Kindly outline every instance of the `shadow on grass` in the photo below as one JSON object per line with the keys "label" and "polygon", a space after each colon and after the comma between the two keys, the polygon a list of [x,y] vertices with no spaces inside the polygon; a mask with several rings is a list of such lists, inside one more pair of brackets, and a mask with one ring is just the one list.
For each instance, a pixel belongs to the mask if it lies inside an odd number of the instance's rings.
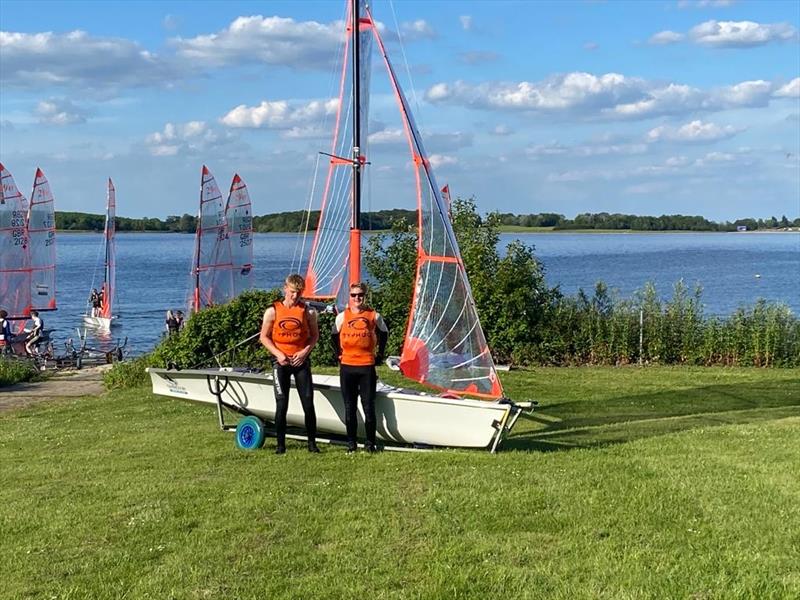
{"label": "shadow on grass", "polygon": [[694,429],[724,425],[762,422],[800,415],[800,379],[773,383],[758,383],[734,385],[714,385],[659,393],[624,396],[610,400],[556,402],[544,405],[531,414],[521,416],[512,435],[503,442],[502,449],[543,452],[566,450],[576,448],[595,448]]}

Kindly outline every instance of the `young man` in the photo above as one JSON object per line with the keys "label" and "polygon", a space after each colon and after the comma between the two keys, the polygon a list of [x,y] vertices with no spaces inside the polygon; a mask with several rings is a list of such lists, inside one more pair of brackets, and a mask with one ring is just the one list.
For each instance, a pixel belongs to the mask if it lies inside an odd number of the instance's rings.
{"label": "young man", "polygon": [[316,432],[316,416],[313,401],[313,387],[309,356],[319,337],[316,312],[300,300],[305,284],[303,277],[293,273],[286,278],[284,288],[284,300],[276,302],[266,310],[262,322],[260,341],[273,357],[273,372],[276,413],[275,417],[277,440],[276,454],[285,454],[286,425],[290,386],[290,377],[294,376],[296,386],[304,410],[309,452],[315,453],[320,452],[315,442]]}
{"label": "young man", "polygon": [[35,347],[38,342],[41,338],[43,327],[43,322],[39,315],[38,311],[32,309],[31,314],[31,319],[33,323],[33,327],[28,336],[25,346],[25,350],[28,356],[33,356]]}
{"label": "young man", "polygon": [[7,318],[8,314],[6,310],[0,308],[0,355],[12,353],[11,343],[14,336],[13,335],[10,327],[10,323]]}
{"label": "young man", "polygon": [[355,452],[357,444],[357,402],[360,395],[365,418],[366,440],[365,449],[369,452],[376,452],[376,419],[375,402],[377,378],[375,365],[383,360],[388,334],[388,330],[381,315],[366,305],[365,298],[367,287],[365,283],[355,283],[350,286],[350,296],[347,308],[337,316],[333,335],[335,348],[340,356],[340,385],[345,406],[345,421],[348,441],[347,452]]}

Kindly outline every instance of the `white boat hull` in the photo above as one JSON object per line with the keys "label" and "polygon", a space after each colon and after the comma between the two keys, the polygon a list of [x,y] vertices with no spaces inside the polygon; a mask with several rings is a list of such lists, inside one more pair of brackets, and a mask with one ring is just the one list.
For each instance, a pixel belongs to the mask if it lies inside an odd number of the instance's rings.
{"label": "white boat hull", "polygon": [[[520,410],[518,406],[508,403],[446,398],[379,385],[376,400],[377,435],[380,440],[393,444],[495,449],[504,435],[513,425]],[[245,414],[253,414],[268,422],[274,422],[276,406],[271,375],[240,372],[228,369],[186,370],[182,371],[150,368],[149,372],[155,394],[218,406],[218,399],[214,392],[218,388],[223,405]],[[346,435],[344,404],[337,376],[313,374],[318,434]],[[290,392],[287,426],[304,428],[304,413],[295,387]],[[359,405],[359,436],[364,437],[363,414]]]}
{"label": "white boat hull", "polygon": [[112,327],[116,327],[118,325],[116,315],[111,318],[95,317],[84,315],[83,320],[86,325],[100,330],[109,331]]}

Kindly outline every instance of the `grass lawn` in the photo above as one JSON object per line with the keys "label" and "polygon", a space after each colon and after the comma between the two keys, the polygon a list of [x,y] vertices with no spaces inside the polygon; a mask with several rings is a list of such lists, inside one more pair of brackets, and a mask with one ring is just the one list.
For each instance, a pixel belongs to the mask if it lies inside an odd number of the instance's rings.
{"label": "grass lawn", "polygon": [[290,443],[286,456],[274,456],[271,438],[263,452],[238,452],[231,434],[218,431],[214,410],[155,396],[143,389],[51,403],[0,415],[0,598],[449,598],[800,598],[800,369],[578,368],[523,371],[501,374],[511,398],[540,400],[540,410],[520,420],[501,453],[454,451],[346,455],[341,447],[322,447],[322,455],[309,455],[299,443]]}

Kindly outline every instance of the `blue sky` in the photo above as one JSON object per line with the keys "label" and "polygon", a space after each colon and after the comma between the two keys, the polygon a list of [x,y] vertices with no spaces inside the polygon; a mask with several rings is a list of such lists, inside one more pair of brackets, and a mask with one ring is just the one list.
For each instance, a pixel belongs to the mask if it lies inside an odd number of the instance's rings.
{"label": "blue sky", "polygon": [[[800,214],[800,1],[543,2],[374,0],[373,8],[440,181],[449,183],[454,195],[475,197],[481,211],[576,214],[602,211],[641,214],[699,214],[715,220]],[[235,171],[248,183],[256,214],[302,209],[307,204],[319,150],[328,151],[344,1],[188,2],[45,2],[0,0],[0,159],[26,191],[38,165],[46,172],[56,196],[57,210],[103,212],[106,177],[115,180],[120,216],[161,216],[196,212],[201,166],[206,163],[226,190]],[[381,64],[373,60],[368,209],[415,207],[408,151],[399,136],[401,125]]]}

